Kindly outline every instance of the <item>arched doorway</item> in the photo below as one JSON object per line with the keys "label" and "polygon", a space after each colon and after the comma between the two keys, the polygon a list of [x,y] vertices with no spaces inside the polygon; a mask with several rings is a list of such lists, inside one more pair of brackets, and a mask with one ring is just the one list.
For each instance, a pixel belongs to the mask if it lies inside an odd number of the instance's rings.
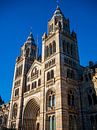
{"label": "arched doorway", "polygon": [[23,130],[39,130],[39,125],[40,111],[40,107],[36,100],[35,99],[31,99],[27,104],[24,111],[23,120]]}

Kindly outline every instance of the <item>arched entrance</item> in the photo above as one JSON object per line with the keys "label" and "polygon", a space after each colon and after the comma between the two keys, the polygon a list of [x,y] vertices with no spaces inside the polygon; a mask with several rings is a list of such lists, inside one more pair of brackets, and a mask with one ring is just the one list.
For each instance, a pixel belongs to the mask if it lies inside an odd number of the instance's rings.
{"label": "arched entrance", "polygon": [[40,107],[36,100],[35,99],[31,99],[27,104],[24,111],[23,120],[23,130],[39,130],[39,125],[40,111]]}

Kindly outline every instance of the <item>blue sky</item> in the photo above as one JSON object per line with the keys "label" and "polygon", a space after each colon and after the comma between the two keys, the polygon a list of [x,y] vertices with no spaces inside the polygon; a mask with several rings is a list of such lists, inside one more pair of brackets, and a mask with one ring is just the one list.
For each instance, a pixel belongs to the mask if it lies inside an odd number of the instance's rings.
{"label": "blue sky", "polygon": [[[30,30],[31,26],[32,27],[32,31],[35,39],[36,40],[38,34],[39,40],[39,45],[41,48],[41,38],[43,34],[43,33],[47,31],[47,23],[48,21],[52,16],[56,8],[56,0],[5,0],[0,0],[0,94],[6,103],[10,100],[11,94],[13,76],[14,70],[15,60],[16,58],[19,54],[21,45],[25,42],[29,34]],[[66,17],[70,19],[71,29],[71,30],[75,30],[77,32],[80,61],[81,65],[87,66],[89,60],[93,60],[95,62],[97,59],[97,48],[96,50],[97,42],[97,4],[96,0],[59,0],[60,2],[60,7],[65,16]]]}

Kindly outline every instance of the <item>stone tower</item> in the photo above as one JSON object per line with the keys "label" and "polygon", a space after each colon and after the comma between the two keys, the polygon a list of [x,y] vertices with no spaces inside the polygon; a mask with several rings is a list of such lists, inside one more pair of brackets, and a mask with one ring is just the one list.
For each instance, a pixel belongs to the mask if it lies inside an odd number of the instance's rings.
{"label": "stone tower", "polygon": [[34,40],[32,33],[30,33],[30,34],[23,46],[21,48],[21,53],[19,57],[17,57],[15,67],[13,83],[11,99],[10,106],[9,118],[8,123],[8,128],[14,128],[21,129],[22,122],[22,118],[23,102],[23,93],[27,90],[25,89],[29,89],[30,88],[26,88],[26,75],[34,60],[36,59],[37,55],[37,47]]}
{"label": "stone tower", "polygon": [[[52,18],[51,19],[48,23],[48,36],[45,32],[42,38],[43,42],[42,43],[42,61],[44,64],[45,77],[45,102],[47,101],[47,97],[49,101],[50,99],[48,98],[52,98],[51,107],[47,107],[47,102],[45,108],[46,108],[46,112],[45,116],[46,120],[46,126],[45,130],[47,129],[49,130],[52,126],[53,122],[56,122],[55,128],[52,129],[56,130],[66,130],[73,129],[73,127],[76,129],[81,129],[76,122],[78,120],[79,124],[81,122],[80,118],[80,112],[78,115],[78,111],[80,111],[80,97],[78,84],[79,76],[79,67],[80,69],[79,60],[78,49],[76,33],[73,30],[71,34],[69,19],[66,19],[64,15],[62,13],[59,7],[57,7]],[[71,123],[71,127],[69,124],[70,120],[74,122],[73,125]],[[55,93],[55,99],[53,96]],[[55,104],[53,103],[55,100]]]}

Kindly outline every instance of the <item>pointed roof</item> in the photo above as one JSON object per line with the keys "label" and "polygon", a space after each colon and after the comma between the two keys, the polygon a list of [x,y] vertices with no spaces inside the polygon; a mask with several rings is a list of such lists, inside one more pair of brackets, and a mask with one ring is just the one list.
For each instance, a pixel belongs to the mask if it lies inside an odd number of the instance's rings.
{"label": "pointed roof", "polygon": [[35,43],[32,32],[30,32],[30,34],[27,39],[26,43],[30,43],[35,45]]}
{"label": "pointed roof", "polygon": [[58,5],[54,13],[53,17],[57,17],[55,16],[59,17],[58,16],[64,17],[64,16],[59,6]]}

